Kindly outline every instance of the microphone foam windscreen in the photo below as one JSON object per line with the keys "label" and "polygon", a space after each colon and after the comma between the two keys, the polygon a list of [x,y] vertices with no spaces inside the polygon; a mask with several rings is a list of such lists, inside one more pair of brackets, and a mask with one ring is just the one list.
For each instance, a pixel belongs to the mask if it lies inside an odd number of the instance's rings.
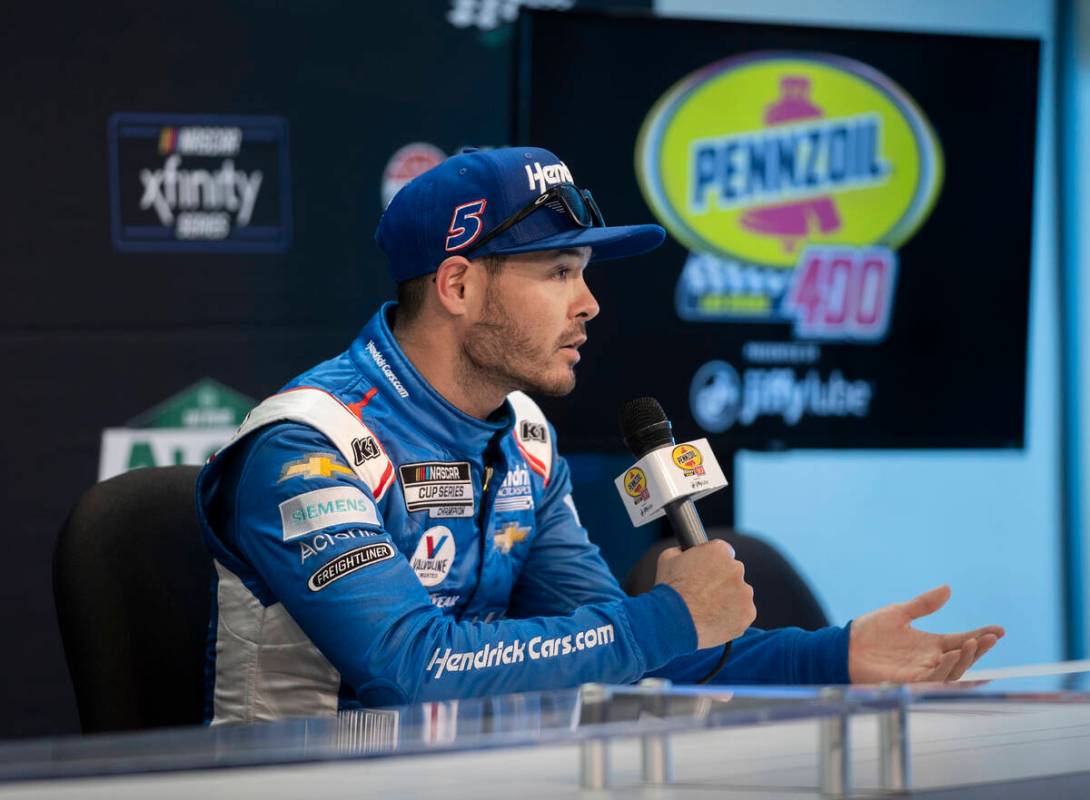
{"label": "microphone foam windscreen", "polygon": [[656,399],[649,397],[631,399],[622,405],[619,416],[621,432],[627,445],[638,459],[651,450],[673,442],[671,427],[661,406]]}
{"label": "microphone foam windscreen", "polygon": [[625,402],[620,409],[619,420],[621,431],[626,436],[648,426],[667,419],[665,413],[658,401],[651,397],[638,397]]}

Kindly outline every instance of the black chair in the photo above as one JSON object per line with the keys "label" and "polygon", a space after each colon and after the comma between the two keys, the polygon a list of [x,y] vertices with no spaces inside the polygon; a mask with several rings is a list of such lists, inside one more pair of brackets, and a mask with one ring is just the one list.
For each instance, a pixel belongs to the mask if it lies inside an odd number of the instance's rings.
{"label": "black chair", "polygon": [[[745,566],[746,581],[753,587],[757,615],[754,626],[767,629],[795,626],[808,630],[813,630],[827,626],[829,622],[820,604],[804,580],[784,557],[772,546],[759,538],[744,534],[729,528],[711,528],[707,531],[709,538],[723,538],[734,547],[736,556]],[[624,588],[629,595],[636,595],[651,589],[654,584],[658,556],[663,550],[677,544],[676,538],[668,537],[654,544],[641,558],[626,577]]]}
{"label": "black chair", "polygon": [[115,731],[202,723],[204,700],[203,674],[211,596],[212,560],[202,542],[194,505],[195,466],[138,469],[97,484],[82,495],[61,530],[53,554],[53,588],[62,638],[84,732]]}

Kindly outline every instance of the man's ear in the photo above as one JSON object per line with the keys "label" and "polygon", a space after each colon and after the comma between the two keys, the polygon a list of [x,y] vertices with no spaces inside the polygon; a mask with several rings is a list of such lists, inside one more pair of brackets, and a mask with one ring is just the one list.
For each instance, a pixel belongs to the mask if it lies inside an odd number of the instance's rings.
{"label": "man's ear", "polygon": [[435,277],[438,301],[448,313],[454,316],[462,316],[479,302],[479,298],[483,296],[481,283],[484,279],[483,270],[474,269],[470,261],[461,256],[450,256],[439,265]]}

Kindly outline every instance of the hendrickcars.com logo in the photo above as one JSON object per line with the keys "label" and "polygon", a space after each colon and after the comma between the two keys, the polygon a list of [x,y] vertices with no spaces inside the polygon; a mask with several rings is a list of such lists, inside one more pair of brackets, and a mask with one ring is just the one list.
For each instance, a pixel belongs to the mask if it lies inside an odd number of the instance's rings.
{"label": "hendrickcars.com logo", "polygon": [[684,319],[791,323],[798,336],[826,340],[880,341],[886,336],[896,283],[897,249],[924,223],[940,192],[943,173],[942,147],[921,108],[892,80],[866,64],[829,54],[760,51],[716,62],[683,78],[658,101],[647,116],[636,144],[636,166],[642,193],[658,219],[691,252],[677,286],[676,309]]}
{"label": "hendrickcars.com logo", "polygon": [[133,113],[114,113],[108,124],[112,237],[118,251],[161,252],[281,252],[287,249],[291,236],[291,195],[286,121],[276,117]]}

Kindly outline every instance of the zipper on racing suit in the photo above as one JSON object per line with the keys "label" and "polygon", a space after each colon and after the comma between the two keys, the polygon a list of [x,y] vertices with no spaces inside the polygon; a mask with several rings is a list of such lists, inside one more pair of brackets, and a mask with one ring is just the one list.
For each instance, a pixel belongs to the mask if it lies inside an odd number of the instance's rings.
{"label": "zipper on racing suit", "polygon": [[476,527],[479,537],[478,541],[479,555],[476,580],[475,585],[465,605],[467,611],[472,608],[482,583],[486,559],[488,555],[488,524],[491,514],[493,504],[489,502],[494,492],[490,492],[496,471],[494,464],[502,460],[502,452],[499,446],[500,437],[511,432],[507,431],[494,437],[486,449],[485,453],[480,502],[476,522]]}

